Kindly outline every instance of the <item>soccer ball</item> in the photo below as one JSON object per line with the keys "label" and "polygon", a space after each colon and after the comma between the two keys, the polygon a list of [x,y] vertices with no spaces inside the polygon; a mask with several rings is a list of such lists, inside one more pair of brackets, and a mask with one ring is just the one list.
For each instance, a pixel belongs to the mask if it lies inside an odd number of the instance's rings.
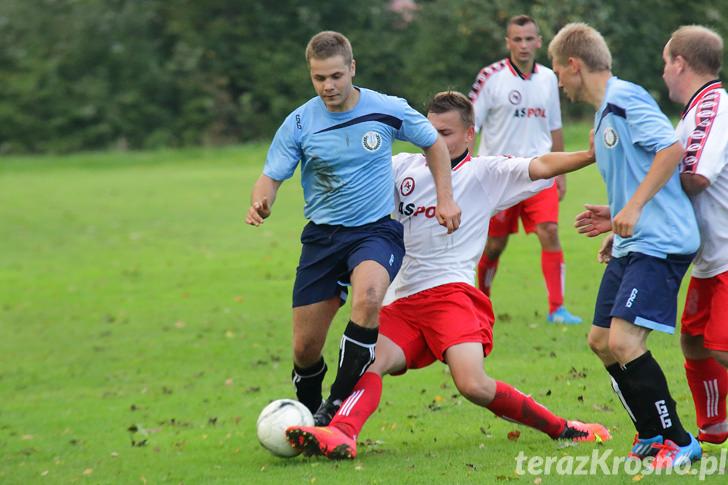
{"label": "soccer ball", "polygon": [[283,457],[292,457],[298,455],[300,451],[293,448],[286,439],[285,430],[291,426],[314,426],[313,416],[308,408],[298,401],[287,399],[279,399],[268,404],[261,412],[257,421],[257,436],[262,446],[276,456]]}

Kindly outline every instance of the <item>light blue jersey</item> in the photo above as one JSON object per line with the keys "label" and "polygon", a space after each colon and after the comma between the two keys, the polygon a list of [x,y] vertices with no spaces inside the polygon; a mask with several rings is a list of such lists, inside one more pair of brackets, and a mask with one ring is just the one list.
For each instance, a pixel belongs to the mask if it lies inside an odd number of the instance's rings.
{"label": "light blue jersey", "polygon": [[437,132],[425,117],[410,107],[404,99],[385,95],[368,89],[358,88],[361,98],[352,110],[345,112],[330,112],[318,96],[313,98],[290,114],[277,132],[268,153],[263,172],[268,177],[280,181],[290,178],[294,174],[297,164],[301,161],[301,181],[305,199],[304,216],[315,223],[354,227],[373,222],[392,213],[394,209],[393,178],[391,159],[394,139],[408,141],[420,147],[431,147],[437,139]]}
{"label": "light blue jersey", "polygon": [[[620,212],[647,174],[657,152],[670,146],[678,141],[673,128],[652,97],[641,86],[613,77],[607,83],[604,101],[595,116],[595,149],[598,168],[607,186],[610,211],[613,218]],[[646,204],[636,225],[633,236],[628,238],[615,237],[612,256],[621,257],[631,252],[637,252],[664,259],[669,254],[690,254],[696,252],[700,243],[697,223],[690,201],[682,190],[677,167],[671,178]]]}

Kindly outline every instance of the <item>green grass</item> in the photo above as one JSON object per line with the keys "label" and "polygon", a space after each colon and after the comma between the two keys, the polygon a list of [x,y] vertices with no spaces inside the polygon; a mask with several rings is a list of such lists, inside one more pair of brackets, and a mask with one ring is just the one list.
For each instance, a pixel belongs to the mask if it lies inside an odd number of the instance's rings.
{"label": "green grass", "polygon": [[[301,192],[297,176],[283,186],[271,219],[258,229],[243,225],[250,189],[260,172],[265,154],[263,144],[221,149],[87,154],[60,157],[10,158],[0,162],[0,483],[492,483],[510,481],[534,483],[535,476],[516,476],[514,458],[520,452],[555,456],[589,454],[594,446],[564,447],[525,427],[517,441],[509,441],[506,434],[519,428],[460,398],[441,364],[397,378],[385,378],[382,406],[362,431],[359,460],[335,464],[322,459],[275,459],[257,444],[254,427],[257,414],[269,400],[293,395],[290,383],[290,293],[300,247],[298,236],[303,225]],[[634,430],[610,388],[607,376],[584,342],[589,325],[570,328],[544,324],[546,303],[537,240],[521,235],[510,241],[492,292],[496,312],[495,349],[484,365],[490,374],[515,385],[564,416],[605,422],[616,438],[606,446],[625,454]],[[572,311],[589,319],[602,269],[594,260],[599,241],[580,238],[570,226],[583,202],[604,202],[603,185],[594,166],[569,178],[568,195],[561,212],[561,235],[567,259],[567,304]],[[667,374],[685,423],[693,428],[694,416],[676,336],[652,335],[651,346]],[[326,348],[327,359],[333,363],[348,308],[338,316]],[[568,149],[585,145],[585,124],[566,130]],[[631,476],[591,476],[589,483],[633,482]],[[574,482],[578,477],[543,476],[543,483]],[[657,483],[658,477],[645,477],[643,483]]]}

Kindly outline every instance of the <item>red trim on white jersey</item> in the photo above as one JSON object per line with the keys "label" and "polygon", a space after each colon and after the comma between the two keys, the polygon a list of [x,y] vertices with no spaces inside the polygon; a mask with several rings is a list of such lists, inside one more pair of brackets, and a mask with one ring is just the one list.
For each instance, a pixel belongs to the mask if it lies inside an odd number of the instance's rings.
{"label": "red trim on white jersey", "polygon": [[722,88],[722,84],[720,80],[716,80],[710,82],[698,90],[692,97],[688,104],[684,109],[681,116],[683,119],[695,105],[700,102],[705,95],[711,91]]}
{"label": "red trim on white jersey", "polygon": [[716,90],[722,87],[720,81],[710,84],[701,90],[690,104],[686,115],[692,108],[697,106],[695,113],[695,128],[690,134],[687,140],[682,161],[682,173],[696,173],[702,154],[711,131],[712,126],[718,113],[720,98],[720,93]]}
{"label": "red trim on white jersey", "polygon": [[468,96],[473,103],[482,89],[487,79],[497,72],[503,69],[506,65],[506,59],[502,59],[483,68],[476,77],[476,79],[472,86]]}
{"label": "red trim on white jersey", "polygon": [[533,66],[531,72],[527,73],[522,73],[518,66],[514,65],[510,58],[506,58],[505,60],[509,68],[513,75],[519,77],[524,80],[530,80],[533,74],[537,72],[537,64],[534,60]]}
{"label": "red trim on white jersey", "polygon": [[463,160],[458,163],[458,164],[451,170],[456,171],[460,168],[467,163],[471,161],[472,158],[470,153],[468,151],[468,153]]}

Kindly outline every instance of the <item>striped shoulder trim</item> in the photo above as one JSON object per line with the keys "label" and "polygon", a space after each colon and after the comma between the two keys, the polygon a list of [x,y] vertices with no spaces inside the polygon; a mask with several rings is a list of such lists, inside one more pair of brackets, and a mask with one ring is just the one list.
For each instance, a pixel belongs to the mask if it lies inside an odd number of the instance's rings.
{"label": "striped shoulder trim", "polygon": [[472,103],[475,101],[485,84],[486,80],[494,74],[504,69],[507,65],[507,59],[503,59],[485,67],[478,73],[469,93],[469,97]]}
{"label": "striped shoulder trim", "polygon": [[696,173],[702,154],[711,131],[712,126],[718,113],[720,98],[720,92],[714,88],[704,93],[703,93],[693,106],[697,106],[695,113],[695,128],[689,135],[681,164],[681,173]]}

